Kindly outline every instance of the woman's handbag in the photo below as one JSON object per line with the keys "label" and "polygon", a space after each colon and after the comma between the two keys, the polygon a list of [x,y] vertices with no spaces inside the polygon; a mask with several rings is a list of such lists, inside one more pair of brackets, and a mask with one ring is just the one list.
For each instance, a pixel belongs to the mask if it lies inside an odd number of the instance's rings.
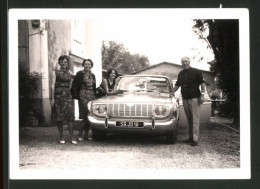
{"label": "woman's handbag", "polygon": [[105,96],[106,96],[106,92],[105,91],[102,87],[103,86],[98,86],[100,87],[96,88],[96,97],[99,98]]}

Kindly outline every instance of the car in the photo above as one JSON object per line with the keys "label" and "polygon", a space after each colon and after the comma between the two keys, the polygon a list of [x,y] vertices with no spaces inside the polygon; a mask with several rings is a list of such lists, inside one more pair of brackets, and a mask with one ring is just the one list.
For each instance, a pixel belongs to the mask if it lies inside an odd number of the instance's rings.
{"label": "car", "polygon": [[105,138],[108,133],[118,132],[127,133],[143,133],[155,135],[165,135],[167,143],[172,144],[176,142],[179,116],[179,106],[178,101],[174,96],[172,92],[172,84],[168,77],[164,76],[144,75],[125,75],[119,77],[116,94],[112,95],[108,95],[91,101],[88,104],[88,108],[89,112],[88,119],[92,126],[92,138],[95,140],[100,140]]}

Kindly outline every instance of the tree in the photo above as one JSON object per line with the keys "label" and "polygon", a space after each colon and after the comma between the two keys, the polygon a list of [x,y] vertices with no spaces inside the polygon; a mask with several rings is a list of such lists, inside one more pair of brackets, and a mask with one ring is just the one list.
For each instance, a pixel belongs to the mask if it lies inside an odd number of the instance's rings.
{"label": "tree", "polygon": [[213,52],[215,56],[215,60],[209,63],[210,65],[210,69],[218,79],[218,85],[223,91],[227,96],[227,100],[224,106],[226,111],[230,112],[230,115],[233,116],[233,123],[239,126],[239,62],[239,25],[238,20],[194,20],[193,30],[198,35],[199,39],[207,41],[208,46]]}
{"label": "tree", "polygon": [[117,69],[117,71],[123,74],[130,74],[150,66],[148,57],[144,55],[135,54],[131,54],[124,46],[122,43],[118,43],[114,41],[111,41],[107,42],[103,41],[102,44],[102,68],[105,69],[113,68]]}

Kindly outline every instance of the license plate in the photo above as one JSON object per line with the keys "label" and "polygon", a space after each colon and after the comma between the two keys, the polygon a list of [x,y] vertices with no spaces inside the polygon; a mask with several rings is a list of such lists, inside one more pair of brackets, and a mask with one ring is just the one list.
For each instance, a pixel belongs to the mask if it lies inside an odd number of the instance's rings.
{"label": "license plate", "polygon": [[116,124],[117,127],[143,127],[144,123],[143,125],[143,122],[121,122],[117,121]]}

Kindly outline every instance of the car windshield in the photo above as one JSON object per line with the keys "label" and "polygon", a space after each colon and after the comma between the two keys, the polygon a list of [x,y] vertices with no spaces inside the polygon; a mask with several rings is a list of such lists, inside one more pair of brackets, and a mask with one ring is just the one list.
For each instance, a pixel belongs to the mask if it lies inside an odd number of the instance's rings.
{"label": "car windshield", "polygon": [[156,77],[146,76],[134,77],[128,76],[126,77],[122,77],[119,82],[118,87],[118,91],[129,92],[152,92],[165,93],[169,93],[169,84],[167,79],[163,77]]}

